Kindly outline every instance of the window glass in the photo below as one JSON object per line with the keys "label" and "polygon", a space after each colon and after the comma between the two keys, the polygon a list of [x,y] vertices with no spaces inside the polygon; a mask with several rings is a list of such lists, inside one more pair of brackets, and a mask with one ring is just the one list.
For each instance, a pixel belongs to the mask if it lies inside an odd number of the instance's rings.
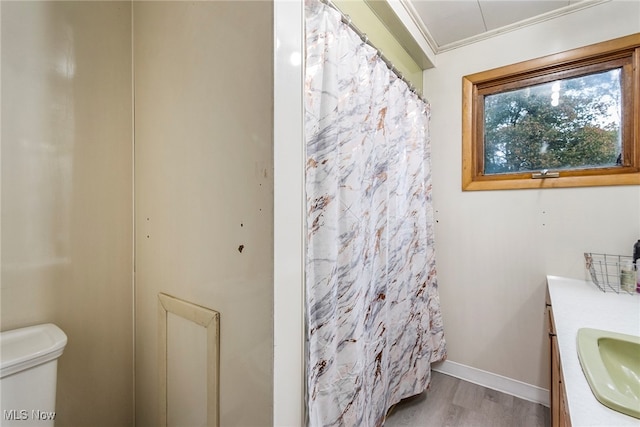
{"label": "window glass", "polygon": [[484,128],[485,174],[497,174],[530,171],[610,167],[620,165],[621,145],[621,69],[616,69],[579,77],[553,81],[524,88],[486,96],[484,100],[485,121]]}

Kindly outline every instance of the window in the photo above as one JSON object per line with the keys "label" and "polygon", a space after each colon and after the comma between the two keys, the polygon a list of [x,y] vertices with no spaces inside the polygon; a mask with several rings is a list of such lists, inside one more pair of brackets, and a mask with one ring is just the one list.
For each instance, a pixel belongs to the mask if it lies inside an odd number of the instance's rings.
{"label": "window", "polygon": [[640,33],[610,41],[463,77],[463,153],[462,184],[463,190],[511,189],[640,184]]}

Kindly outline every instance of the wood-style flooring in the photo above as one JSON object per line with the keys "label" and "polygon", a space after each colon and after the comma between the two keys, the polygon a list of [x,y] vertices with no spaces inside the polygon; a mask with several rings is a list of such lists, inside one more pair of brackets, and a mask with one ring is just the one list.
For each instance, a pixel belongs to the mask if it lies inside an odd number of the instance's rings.
{"label": "wood-style flooring", "polygon": [[550,426],[550,411],[547,407],[455,378],[444,374],[433,371],[431,386],[425,393],[402,401],[393,408],[388,415],[384,427],[543,427]]}

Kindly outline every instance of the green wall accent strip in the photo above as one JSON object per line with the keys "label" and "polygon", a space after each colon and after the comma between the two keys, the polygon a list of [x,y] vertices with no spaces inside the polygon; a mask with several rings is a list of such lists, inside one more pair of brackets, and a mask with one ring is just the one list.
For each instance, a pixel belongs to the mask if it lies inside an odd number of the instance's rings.
{"label": "green wall accent strip", "polygon": [[423,87],[423,71],[408,53],[403,46],[363,0],[333,0],[333,2],[344,14],[349,16],[354,24],[361,32],[365,33],[370,40],[395,66],[403,75],[403,76],[413,84],[419,93],[422,93]]}

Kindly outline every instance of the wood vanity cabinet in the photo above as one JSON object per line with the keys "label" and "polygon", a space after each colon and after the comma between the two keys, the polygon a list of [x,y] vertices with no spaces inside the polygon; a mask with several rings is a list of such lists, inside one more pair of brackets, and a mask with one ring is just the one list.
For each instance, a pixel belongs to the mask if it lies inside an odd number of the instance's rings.
{"label": "wood vanity cabinet", "polygon": [[555,327],[552,307],[550,301],[549,295],[547,295],[546,307],[548,318],[548,332],[550,345],[551,375],[550,395],[551,413],[551,423],[552,427],[571,427],[570,419],[564,386],[564,383]]}

